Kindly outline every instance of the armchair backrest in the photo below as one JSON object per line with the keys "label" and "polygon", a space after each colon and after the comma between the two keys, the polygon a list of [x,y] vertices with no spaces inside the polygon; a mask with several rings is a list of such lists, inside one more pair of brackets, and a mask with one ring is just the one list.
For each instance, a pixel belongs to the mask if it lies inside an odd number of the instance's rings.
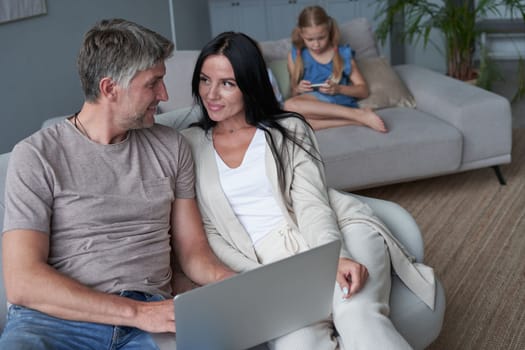
{"label": "armchair backrest", "polygon": [[5,188],[5,184],[7,169],[8,162],[10,154],[11,153],[3,153],[5,154],[0,154],[0,229],[3,229],[3,225],[4,211],[5,207],[4,205],[5,197],[4,199]]}
{"label": "armchair backrest", "polygon": [[[0,154],[0,231],[1,233],[3,230],[4,208],[5,210],[4,202],[5,184],[7,168],[10,153],[6,153],[4,154]],[[3,286],[3,274],[0,274],[0,334],[3,329],[6,321],[6,314],[7,312],[5,290]],[[0,272],[2,272],[2,261],[1,238],[0,241]]]}

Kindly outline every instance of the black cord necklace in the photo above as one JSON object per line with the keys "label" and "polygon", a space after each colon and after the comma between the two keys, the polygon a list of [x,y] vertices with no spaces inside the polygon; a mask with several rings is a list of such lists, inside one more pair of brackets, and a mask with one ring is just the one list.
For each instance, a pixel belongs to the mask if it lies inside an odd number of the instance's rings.
{"label": "black cord necklace", "polygon": [[[74,115],[73,120],[75,127],[84,135],[90,140],[92,140],[88,133],[86,129],[79,118],[78,117],[79,112],[76,112]],[[78,125],[77,123],[78,121]]]}

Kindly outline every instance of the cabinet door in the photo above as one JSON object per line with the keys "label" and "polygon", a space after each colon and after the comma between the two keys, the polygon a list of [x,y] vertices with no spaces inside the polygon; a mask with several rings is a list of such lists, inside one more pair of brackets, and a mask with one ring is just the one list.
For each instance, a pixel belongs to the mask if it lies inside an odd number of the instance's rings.
{"label": "cabinet door", "polygon": [[304,7],[314,5],[319,3],[319,1],[311,0],[267,0],[266,3],[268,31],[269,40],[275,40],[290,37],[291,33],[297,22],[297,17]]}
{"label": "cabinet door", "polygon": [[343,23],[355,18],[364,17],[368,19],[372,24],[374,21],[375,13],[377,4],[375,0],[323,0],[322,5],[330,16],[336,19],[337,23]]}
{"label": "cabinet door", "polygon": [[243,32],[256,40],[261,41],[267,40],[268,36],[267,31],[266,14],[264,1],[256,0],[240,0],[238,3],[236,16],[238,20],[238,27],[237,31]]}
{"label": "cabinet door", "polygon": [[211,31],[213,37],[225,31],[236,31],[238,27],[237,21],[237,17],[235,15],[238,1],[226,0],[210,0],[209,3],[210,17]]}
{"label": "cabinet door", "polygon": [[328,15],[332,17],[340,24],[347,22],[354,18],[360,17],[358,9],[360,0],[324,0],[322,4]]}
{"label": "cabinet door", "polygon": [[[342,24],[356,18],[363,17],[368,19],[374,31],[379,20],[375,20],[375,16],[377,8],[377,2],[374,0],[323,0],[322,5],[330,16],[336,19],[338,24]],[[390,58],[390,42],[388,39],[383,46],[379,45],[380,54]]]}

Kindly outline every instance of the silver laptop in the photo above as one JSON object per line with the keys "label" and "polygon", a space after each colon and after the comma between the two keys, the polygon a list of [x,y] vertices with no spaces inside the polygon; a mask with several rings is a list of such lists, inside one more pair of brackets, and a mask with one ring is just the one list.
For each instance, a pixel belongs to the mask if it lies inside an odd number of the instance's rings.
{"label": "silver laptop", "polygon": [[235,276],[231,278],[178,295],[174,299],[176,322],[176,350],[237,350],[246,349],[283,335],[325,318],[330,314],[341,242],[335,241],[296,255]]}

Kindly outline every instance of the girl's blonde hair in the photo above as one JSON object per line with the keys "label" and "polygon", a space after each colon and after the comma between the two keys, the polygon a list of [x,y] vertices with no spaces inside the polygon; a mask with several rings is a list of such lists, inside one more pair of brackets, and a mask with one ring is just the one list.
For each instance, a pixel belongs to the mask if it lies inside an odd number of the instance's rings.
{"label": "girl's blonde hair", "polygon": [[339,52],[338,47],[340,39],[340,32],[335,19],[329,16],[323,8],[319,6],[309,6],[302,10],[298,18],[297,24],[292,33],[291,37],[292,45],[297,51],[293,72],[291,72],[291,81],[296,84],[299,83],[303,76],[304,72],[304,64],[301,55],[301,50],[306,46],[301,36],[301,30],[304,28],[322,25],[326,25],[329,33],[329,40],[335,51],[333,59],[332,80],[339,82],[342,76],[343,68],[343,60]]}

